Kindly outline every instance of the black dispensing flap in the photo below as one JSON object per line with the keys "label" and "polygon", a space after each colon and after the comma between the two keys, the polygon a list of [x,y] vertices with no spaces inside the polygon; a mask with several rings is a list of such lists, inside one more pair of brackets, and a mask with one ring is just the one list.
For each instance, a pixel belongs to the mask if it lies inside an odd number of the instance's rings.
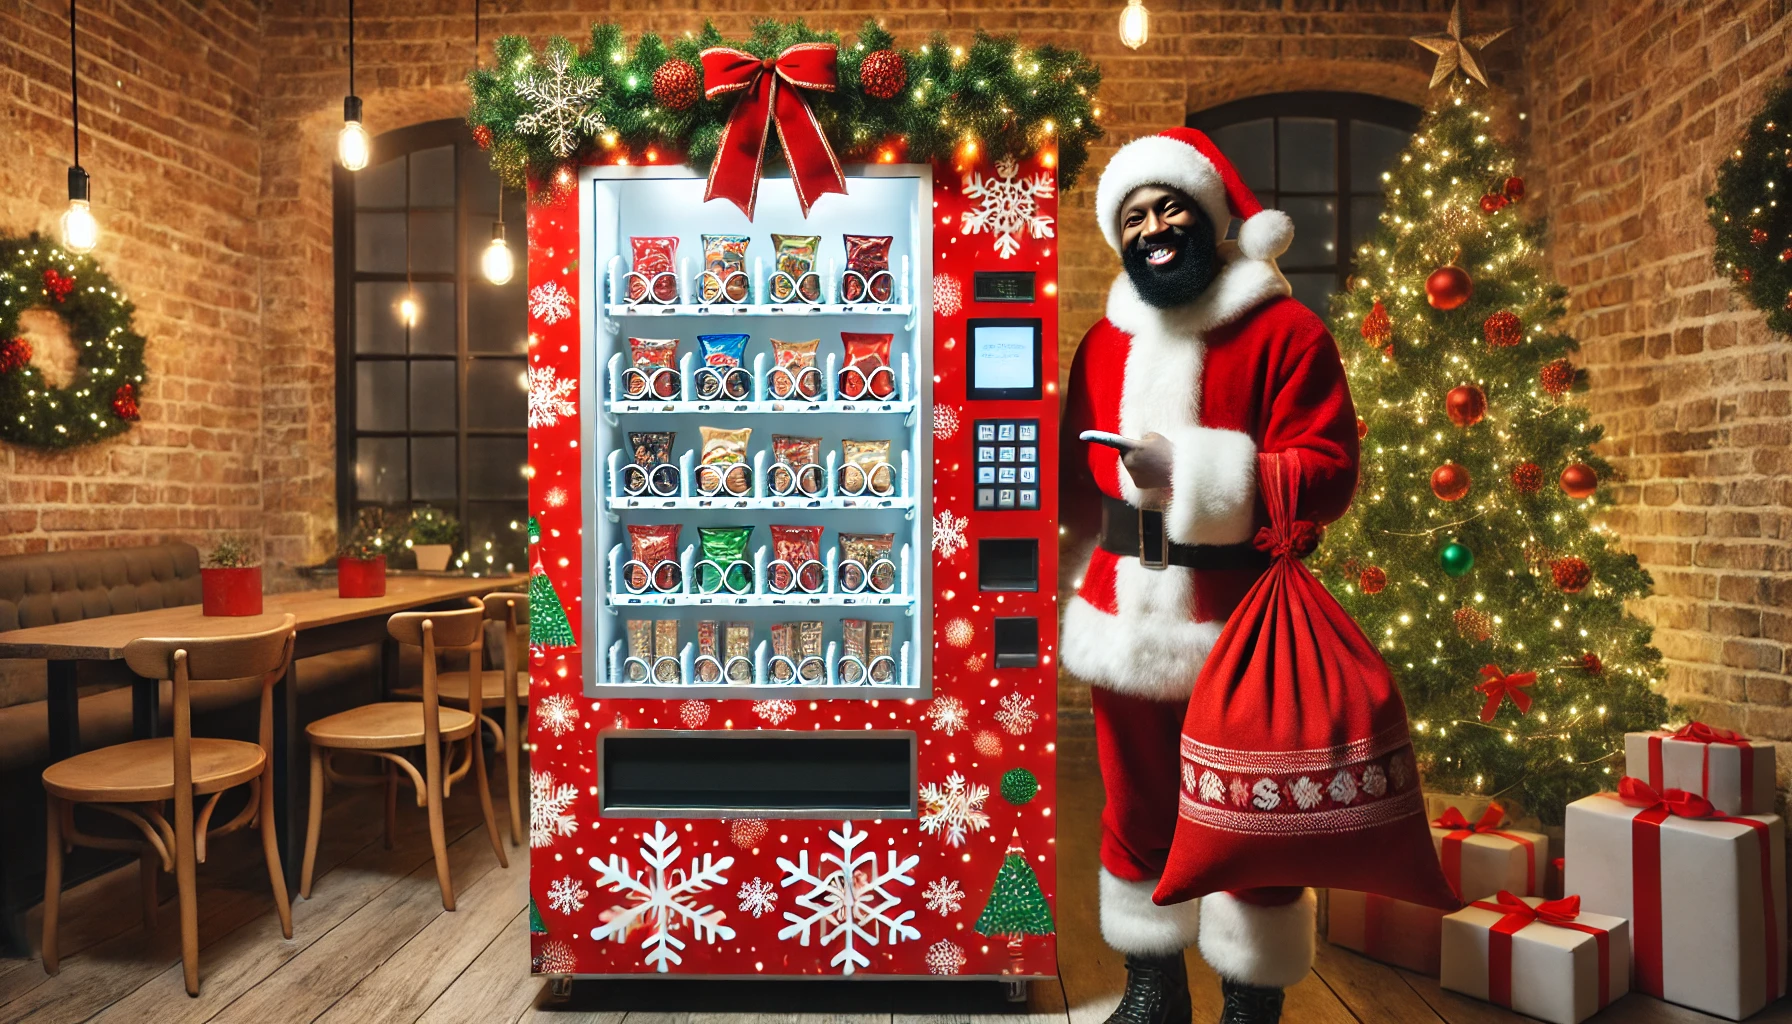
{"label": "black dispensing flap", "polygon": [[915,735],[907,731],[787,733],[756,731],[703,732],[641,731],[604,733],[600,738],[600,796],[603,816],[626,817],[681,811],[692,817],[713,817],[751,812],[797,817],[854,818],[913,815],[917,789],[914,780]]}
{"label": "black dispensing flap", "polygon": [[1038,588],[1039,563],[1037,538],[985,538],[978,541],[978,572],[979,588],[983,591],[1036,592]]}
{"label": "black dispensing flap", "polygon": [[1019,617],[999,617],[994,620],[994,652],[996,668],[1035,667],[1038,663],[1039,641],[1038,621],[1034,616]]}

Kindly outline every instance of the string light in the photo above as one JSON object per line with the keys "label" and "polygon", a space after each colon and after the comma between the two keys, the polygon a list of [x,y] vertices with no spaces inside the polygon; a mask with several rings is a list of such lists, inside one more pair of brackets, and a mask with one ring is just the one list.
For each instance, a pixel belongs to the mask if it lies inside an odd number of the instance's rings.
{"label": "string light", "polygon": [[1129,0],[1120,15],[1119,26],[1121,42],[1131,49],[1137,50],[1145,45],[1149,37],[1149,13],[1140,0]]}
{"label": "string light", "polygon": [[361,99],[355,93],[355,23],[354,0],[348,0],[348,32],[349,90],[344,100],[344,123],[338,135],[338,158],[343,167],[353,173],[367,167],[371,148],[369,136],[362,124],[363,109]]}
{"label": "string light", "polygon": [[90,207],[91,181],[80,162],[79,101],[76,31],[76,1],[69,1],[71,99],[73,139],[73,165],[69,169],[67,178],[69,205],[60,218],[60,233],[64,247],[74,254],[83,255],[90,253],[98,244],[99,229]]}

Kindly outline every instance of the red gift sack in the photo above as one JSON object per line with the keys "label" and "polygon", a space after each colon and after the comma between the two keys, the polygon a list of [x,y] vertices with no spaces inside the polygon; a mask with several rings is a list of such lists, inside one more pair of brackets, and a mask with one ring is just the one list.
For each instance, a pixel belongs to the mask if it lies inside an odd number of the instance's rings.
{"label": "red gift sack", "polygon": [[1232,614],[1197,679],[1182,732],[1180,813],[1171,852],[1154,900],[1164,906],[1215,892],[1279,886],[1316,886],[1367,892],[1452,910],[1460,906],[1444,878],[1430,837],[1402,698],[1385,663],[1355,622],[1298,559],[1315,549],[1320,534],[1314,523],[1292,520],[1301,486],[1301,464],[1293,452],[1258,455],[1259,482],[1270,525],[1259,530],[1254,543],[1274,560]]}

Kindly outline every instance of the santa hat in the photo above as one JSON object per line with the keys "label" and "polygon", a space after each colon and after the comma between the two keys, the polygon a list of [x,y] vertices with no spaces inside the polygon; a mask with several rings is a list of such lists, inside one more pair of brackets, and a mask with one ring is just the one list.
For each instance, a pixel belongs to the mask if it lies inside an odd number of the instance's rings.
{"label": "santa hat", "polygon": [[1294,237],[1291,219],[1279,210],[1266,210],[1243,182],[1232,164],[1203,132],[1188,128],[1172,128],[1156,135],[1138,138],[1118,149],[1100,176],[1095,205],[1103,235],[1117,253],[1121,247],[1120,210],[1127,197],[1140,186],[1159,185],[1175,188],[1193,197],[1215,226],[1216,240],[1222,240],[1232,217],[1243,220],[1236,242],[1247,259],[1272,260],[1286,250]]}

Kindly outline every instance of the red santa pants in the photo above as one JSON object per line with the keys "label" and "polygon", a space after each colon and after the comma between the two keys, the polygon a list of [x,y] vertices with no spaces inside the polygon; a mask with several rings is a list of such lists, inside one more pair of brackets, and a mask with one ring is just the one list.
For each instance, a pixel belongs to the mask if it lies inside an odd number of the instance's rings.
{"label": "red santa pants", "polygon": [[1222,977],[1248,984],[1287,987],[1305,976],[1314,952],[1314,901],[1303,888],[1277,887],[1216,894],[1182,904],[1160,908],[1150,899],[1166,864],[1178,818],[1181,732],[1187,704],[1146,699],[1097,686],[1091,690],[1097,746],[1106,799],[1102,817],[1100,912],[1103,936],[1112,948],[1135,955],[1167,955],[1198,943],[1203,956]]}

